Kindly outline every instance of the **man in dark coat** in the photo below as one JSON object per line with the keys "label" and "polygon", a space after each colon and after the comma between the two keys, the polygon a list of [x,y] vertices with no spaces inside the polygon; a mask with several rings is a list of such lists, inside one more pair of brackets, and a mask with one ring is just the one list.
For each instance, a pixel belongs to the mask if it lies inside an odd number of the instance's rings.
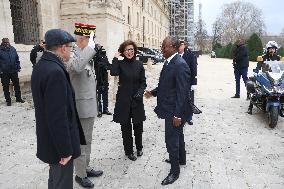
{"label": "man in dark coat", "polygon": [[235,77],[236,85],[236,92],[234,96],[231,98],[240,98],[240,78],[242,77],[245,84],[246,85],[248,78],[247,76],[249,64],[249,60],[247,47],[245,46],[244,41],[243,39],[238,39],[236,43],[237,46],[234,53],[233,58],[234,73]]}
{"label": "man in dark coat", "polygon": [[30,60],[33,65],[34,66],[39,60],[43,53],[44,49],[45,42],[42,40],[41,39],[40,43],[34,46],[30,54]]}
{"label": "man in dark coat", "polygon": [[94,63],[96,74],[97,86],[98,106],[98,117],[102,117],[102,114],[111,115],[113,114],[108,110],[108,93],[109,89],[108,76],[108,70],[110,70],[111,66],[106,55],[106,51],[101,46],[98,48],[98,52],[94,58]]}
{"label": "man in dark coat", "polygon": [[22,100],[21,95],[18,73],[21,69],[20,64],[19,57],[15,48],[11,46],[8,38],[3,38],[0,47],[0,71],[1,81],[3,88],[4,95],[6,100],[7,106],[11,106],[11,99],[9,90],[10,80],[12,81],[14,88],[16,100],[16,102],[24,103],[24,100]]}
{"label": "man in dark coat", "polygon": [[83,131],[79,119],[75,102],[75,95],[71,85],[69,76],[65,68],[64,62],[67,62],[70,58],[71,41],[72,42],[76,41],[70,34],[63,30],[57,29],[51,29],[45,34],[45,38],[47,51],[44,52],[42,58],[36,65],[33,70],[31,80],[31,87],[35,110],[37,142],[37,157],[44,162],[50,165],[48,185],[48,189],[73,189],[73,159],[79,157],[80,153],[80,143],[85,145],[86,143]]}
{"label": "man in dark coat", "polygon": [[191,112],[190,103],[189,90],[190,92],[190,69],[184,59],[180,57],[177,52],[180,45],[179,39],[175,37],[169,36],[164,39],[162,46],[162,51],[166,61],[160,74],[159,83],[157,88],[151,91],[146,91],[145,96],[148,98],[152,96],[157,96],[157,104],[155,111],[159,118],[165,119],[165,139],[167,150],[169,154],[169,159],[166,160],[166,162],[171,164],[171,168],[170,172],[167,177],[163,180],[161,184],[164,185],[172,184],[174,182],[178,179],[180,172],[180,164],[185,166],[186,162],[186,154],[184,141],[183,128],[184,124]]}
{"label": "man in dark coat", "polygon": [[[185,60],[189,67],[191,72],[191,76],[190,81],[191,85],[190,94],[191,101],[194,105],[194,90],[196,89],[197,81],[197,77],[196,79],[197,73],[197,58],[195,54],[189,49],[187,44],[185,41],[181,41],[181,43],[179,49],[179,53],[181,57]],[[192,118],[193,114],[191,114],[188,119],[187,121],[189,125],[193,125],[193,123]]]}

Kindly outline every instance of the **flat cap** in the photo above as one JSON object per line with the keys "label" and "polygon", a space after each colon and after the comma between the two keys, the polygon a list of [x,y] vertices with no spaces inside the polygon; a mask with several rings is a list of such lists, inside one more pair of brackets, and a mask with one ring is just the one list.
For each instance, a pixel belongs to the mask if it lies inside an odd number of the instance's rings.
{"label": "flat cap", "polygon": [[74,42],[76,41],[74,37],[69,33],[61,29],[50,29],[52,30],[48,30],[45,35],[45,42],[46,46],[53,46],[62,45],[67,43]]}

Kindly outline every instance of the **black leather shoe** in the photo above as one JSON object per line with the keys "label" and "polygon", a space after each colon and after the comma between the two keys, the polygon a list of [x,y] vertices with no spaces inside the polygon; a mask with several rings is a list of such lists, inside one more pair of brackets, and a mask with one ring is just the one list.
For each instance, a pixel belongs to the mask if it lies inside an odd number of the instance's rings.
{"label": "black leather shoe", "polygon": [[103,171],[102,170],[98,170],[96,171],[92,169],[93,170],[87,171],[86,170],[87,176],[88,177],[100,177],[103,173]]}
{"label": "black leather shoe", "polygon": [[[165,162],[170,164],[171,163],[170,159],[166,159]],[[186,165],[186,162],[179,162],[180,165]]]}
{"label": "black leather shoe", "polygon": [[103,114],[110,115],[112,115],[112,113],[107,110],[108,111],[104,111]]}
{"label": "black leather shoe", "polygon": [[240,98],[240,96],[238,95],[234,95],[234,96],[230,98]]}
{"label": "black leather shoe", "polygon": [[24,103],[25,101],[22,99],[16,99],[16,102]]}
{"label": "black leather shoe", "polygon": [[98,112],[97,118],[98,116],[99,118],[102,117],[102,112]]}
{"label": "black leather shoe", "polygon": [[93,188],[94,186],[94,185],[86,176],[85,178],[81,178],[76,175],[75,177],[75,181],[81,186],[85,188]]}
{"label": "black leather shoe", "polygon": [[191,120],[192,121],[188,121],[186,122],[190,125],[193,125],[193,121]]}
{"label": "black leather shoe", "polygon": [[249,109],[247,112],[248,114],[252,115],[252,110]]}
{"label": "black leather shoe", "polygon": [[134,156],[134,154],[129,154],[131,155],[127,155],[127,156],[130,160],[135,161],[138,159],[136,158],[138,157]]}
{"label": "black leather shoe", "polygon": [[179,178],[179,174],[176,174],[170,173],[162,182],[161,184],[164,185],[172,184],[173,183]]}
{"label": "black leather shoe", "polygon": [[141,150],[137,150],[137,156],[139,157],[143,155],[143,151]]}
{"label": "black leather shoe", "polygon": [[11,106],[11,101],[7,101],[9,102],[6,102],[7,106]]}

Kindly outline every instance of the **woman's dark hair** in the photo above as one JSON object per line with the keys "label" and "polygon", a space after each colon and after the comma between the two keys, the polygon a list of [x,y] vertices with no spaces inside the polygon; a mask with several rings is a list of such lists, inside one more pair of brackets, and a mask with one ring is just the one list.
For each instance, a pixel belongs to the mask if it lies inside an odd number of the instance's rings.
{"label": "woman's dark hair", "polygon": [[123,53],[125,49],[128,45],[132,45],[134,48],[134,56],[136,56],[137,52],[137,46],[135,42],[131,40],[127,40],[125,41],[120,45],[118,50],[122,55],[123,57]]}

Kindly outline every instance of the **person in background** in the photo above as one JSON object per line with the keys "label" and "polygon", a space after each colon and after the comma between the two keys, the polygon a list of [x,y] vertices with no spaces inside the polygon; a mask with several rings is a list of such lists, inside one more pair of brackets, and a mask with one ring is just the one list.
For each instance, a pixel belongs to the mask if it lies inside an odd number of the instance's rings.
{"label": "person in background", "polygon": [[33,65],[33,68],[34,66],[39,60],[43,53],[45,49],[45,44],[44,40],[41,40],[40,43],[34,46],[30,54],[30,60]]}
{"label": "person in background", "polygon": [[97,53],[94,58],[95,69],[96,73],[97,87],[98,107],[99,111],[98,112],[98,117],[102,117],[102,114],[111,115],[113,114],[108,110],[108,93],[109,89],[108,76],[108,70],[110,70],[111,66],[106,55],[106,52],[101,45]]}
{"label": "person in background", "polygon": [[[180,41],[179,54],[186,62],[188,65],[190,69],[191,73],[190,84],[191,84],[190,95],[191,101],[194,105],[194,90],[196,90],[197,82],[197,58],[195,54],[188,48],[188,44],[184,41]],[[193,125],[193,123],[192,118],[193,114],[191,114],[188,119],[187,122],[189,125]]]}
{"label": "person in background", "polygon": [[80,144],[85,145],[86,143],[83,131],[79,119],[75,102],[75,96],[66,67],[66,63],[70,58],[70,53],[72,44],[75,40],[70,34],[63,30],[59,29],[51,29],[45,33],[46,46],[47,50],[43,53],[42,57],[34,67],[31,78],[31,86],[32,94],[35,110],[37,143],[37,157],[42,161],[49,164],[49,170],[48,189],[73,189],[73,160],[80,156]]}
{"label": "person in background", "polygon": [[8,38],[3,38],[0,47],[0,72],[1,82],[3,87],[4,97],[5,97],[7,106],[11,106],[11,99],[9,90],[10,80],[12,81],[14,88],[16,100],[16,102],[24,103],[26,101],[22,100],[18,74],[19,73],[21,69],[20,64],[18,53],[14,47],[10,45],[10,42]]}
{"label": "person in background", "polygon": [[[234,96],[230,98],[240,98],[240,80],[242,76],[245,85],[246,85],[248,78],[247,76],[248,72],[249,63],[248,50],[243,39],[239,38],[236,42],[236,49],[234,50],[233,57],[233,63],[234,71],[236,86],[236,91]],[[247,94],[247,99],[249,99],[249,94]]]}
{"label": "person in background", "polygon": [[[143,130],[143,123],[146,119],[144,107],[143,98],[144,91],[147,85],[146,84],[145,70],[142,62],[136,60],[137,46],[133,41],[127,40],[122,43],[119,48],[113,59],[111,68],[110,73],[113,76],[119,76],[118,91],[117,91],[115,107],[114,109],[113,122],[120,123],[121,127],[123,142],[124,150],[125,154],[130,160],[134,161],[137,159],[133,152],[133,146],[132,127],[134,131],[135,141],[137,152],[137,156],[142,156],[143,154],[142,136]],[[117,59],[122,55],[123,60]]]}
{"label": "person in background", "polygon": [[258,61],[257,66],[253,71],[256,73],[258,73],[261,69],[264,62],[265,61],[278,61],[282,58],[277,54],[277,50],[279,47],[276,41],[269,41],[266,45],[266,54],[262,55],[261,57],[261,61]]}

